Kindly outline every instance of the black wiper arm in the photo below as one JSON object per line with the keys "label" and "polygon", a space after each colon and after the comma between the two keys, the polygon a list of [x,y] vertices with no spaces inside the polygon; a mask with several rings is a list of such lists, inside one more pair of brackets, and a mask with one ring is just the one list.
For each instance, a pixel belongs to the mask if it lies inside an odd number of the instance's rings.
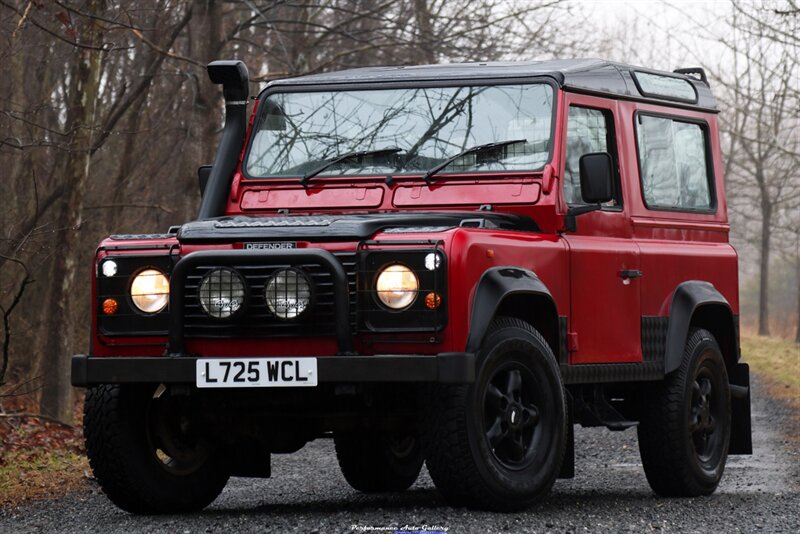
{"label": "black wiper arm", "polygon": [[471,154],[481,152],[492,149],[503,147],[514,144],[527,142],[527,139],[517,139],[515,140],[510,140],[488,143],[471,147],[449,158],[427,171],[423,178],[426,182],[430,182],[431,178],[453,162],[462,157]]}
{"label": "black wiper arm", "polygon": [[359,159],[368,156],[375,156],[391,154],[395,154],[402,151],[402,148],[386,148],[373,150],[353,151],[338,156],[328,161],[319,167],[308,172],[300,179],[301,185],[306,186],[310,179],[336,164],[352,159]]}

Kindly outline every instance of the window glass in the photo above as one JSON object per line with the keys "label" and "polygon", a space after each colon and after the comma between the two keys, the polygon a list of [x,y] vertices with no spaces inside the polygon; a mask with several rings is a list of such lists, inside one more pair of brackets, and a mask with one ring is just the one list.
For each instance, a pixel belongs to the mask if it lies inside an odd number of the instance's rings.
{"label": "window glass", "polygon": [[705,136],[703,128],[698,124],[679,121],[668,118],[638,115],[637,136],[642,183],[645,203],[650,208],[685,209],[712,209],[712,200],[709,183]]}
{"label": "window glass", "polygon": [[697,96],[694,88],[691,83],[686,80],[669,76],[640,72],[635,72],[634,76],[640,87],[642,94],[646,96],[658,96],[696,102]]}
{"label": "window glass", "polygon": [[275,93],[269,95],[260,105],[261,118],[257,124],[245,164],[248,175],[255,178],[302,175],[341,155],[354,151],[367,151],[396,148],[399,152],[348,160],[324,170],[323,175],[419,174],[472,147],[493,142],[520,141],[506,146],[460,157],[446,167],[442,172],[527,171],[541,169],[550,157],[550,144],[554,92],[550,85],[539,83],[518,85],[378,89]]}
{"label": "window glass", "polygon": [[580,157],[585,154],[599,152],[610,152],[608,148],[608,128],[606,116],[602,110],[571,106],[569,110],[568,118],[565,175],[564,185],[565,199],[568,204],[584,204],[581,193],[579,166]]}

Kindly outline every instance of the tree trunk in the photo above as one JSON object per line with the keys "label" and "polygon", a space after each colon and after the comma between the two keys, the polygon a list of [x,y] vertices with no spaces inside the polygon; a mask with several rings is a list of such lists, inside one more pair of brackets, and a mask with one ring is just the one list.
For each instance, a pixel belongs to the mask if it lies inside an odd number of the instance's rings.
{"label": "tree trunk", "polygon": [[[189,128],[193,142],[193,150],[186,151],[181,167],[186,178],[181,180],[185,216],[190,220],[197,216],[200,198],[198,190],[196,170],[200,165],[213,164],[219,135],[220,123],[222,118],[221,91],[209,81],[204,68],[199,73],[198,86],[190,120]],[[224,59],[218,57],[223,43],[221,20],[222,16],[220,4],[217,0],[196,0],[193,11],[194,15],[190,30],[190,38],[194,57],[205,64],[216,59]]]}
{"label": "tree trunk", "polygon": [[414,12],[418,29],[418,33],[416,47],[419,53],[419,58],[422,63],[432,64],[436,62],[436,56],[433,48],[434,42],[432,23],[431,16],[428,4],[428,0],[414,0]]}
{"label": "tree trunk", "polygon": [[[81,30],[81,42],[93,47],[76,50],[77,61],[68,84],[68,89],[65,131],[73,132],[70,142],[70,149],[64,156],[62,180],[65,185],[65,193],[57,216],[53,242],[58,244],[59,250],[55,253],[48,300],[45,307],[45,352],[42,356],[43,368],[43,389],[40,409],[43,414],[65,422],[72,422],[72,390],[69,378],[73,333],[76,320],[86,324],[85,318],[79,318],[72,312],[76,295],[86,295],[75,287],[75,273],[88,274],[88,267],[79,266],[79,230],[91,160],[90,152],[101,71],[101,52],[96,49],[102,42],[102,28],[94,18],[85,18]],[[104,0],[90,0],[84,9],[94,15],[101,15],[104,10]]]}
{"label": "tree trunk", "polygon": [[762,221],[760,245],[760,272],[759,303],[758,334],[762,336],[766,336],[770,335],[769,324],[769,277],[772,213],[772,206],[766,192],[762,192],[761,206],[762,216]]}

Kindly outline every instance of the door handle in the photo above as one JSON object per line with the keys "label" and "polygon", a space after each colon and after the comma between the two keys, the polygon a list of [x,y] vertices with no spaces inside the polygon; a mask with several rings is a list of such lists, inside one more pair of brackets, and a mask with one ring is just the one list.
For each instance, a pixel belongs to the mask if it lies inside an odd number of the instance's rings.
{"label": "door handle", "polygon": [[619,271],[619,276],[624,279],[628,279],[642,277],[644,273],[640,270],[630,269],[627,269]]}

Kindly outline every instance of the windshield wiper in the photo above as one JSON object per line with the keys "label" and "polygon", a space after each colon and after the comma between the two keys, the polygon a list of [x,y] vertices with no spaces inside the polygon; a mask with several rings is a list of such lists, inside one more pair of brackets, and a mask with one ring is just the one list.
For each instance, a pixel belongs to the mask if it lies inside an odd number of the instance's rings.
{"label": "windshield wiper", "polygon": [[319,167],[308,172],[300,179],[300,185],[306,186],[310,179],[324,171],[330,167],[338,163],[353,159],[360,159],[366,156],[378,156],[382,155],[395,154],[402,151],[402,148],[387,148],[372,150],[352,151],[341,155],[328,161]]}
{"label": "windshield wiper", "polygon": [[427,182],[431,181],[432,177],[458,159],[467,155],[503,147],[514,144],[527,142],[527,139],[518,139],[514,140],[510,140],[488,143],[471,147],[449,158],[427,171],[423,178]]}

